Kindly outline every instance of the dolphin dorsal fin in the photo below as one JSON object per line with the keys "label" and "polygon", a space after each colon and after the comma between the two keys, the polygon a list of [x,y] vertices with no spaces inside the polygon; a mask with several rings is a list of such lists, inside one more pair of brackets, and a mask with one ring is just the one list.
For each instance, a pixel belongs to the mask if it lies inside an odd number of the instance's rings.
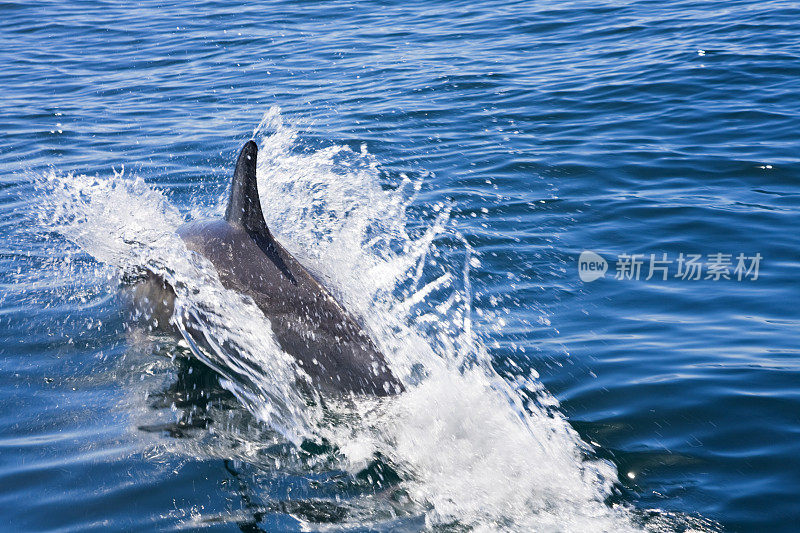
{"label": "dolphin dorsal fin", "polygon": [[244,146],[239,154],[233,178],[230,197],[225,216],[226,221],[243,226],[248,231],[269,235],[269,231],[263,216],[258,192],[256,174],[256,162],[258,149],[256,143],[250,139]]}

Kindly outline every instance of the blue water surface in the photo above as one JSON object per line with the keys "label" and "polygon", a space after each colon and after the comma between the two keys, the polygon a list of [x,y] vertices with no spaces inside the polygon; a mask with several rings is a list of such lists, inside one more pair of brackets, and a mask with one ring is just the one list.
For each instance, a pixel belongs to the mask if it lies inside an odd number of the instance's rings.
{"label": "blue water surface", "polygon": [[[800,521],[800,436],[798,267],[800,187],[797,133],[800,128],[800,6],[788,1],[473,2],[453,1],[122,3],[87,1],[0,2],[0,516],[3,529],[37,531],[188,529],[295,530],[301,518],[312,531],[336,520],[336,509],[293,507],[285,493],[305,480],[303,473],[264,474],[241,458],[235,442],[198,453],[215,420],[160,426],[156,414],[215,402],[221,421],[251,416],[198,362],[151,352],[131,340],[130,318],[113,281],[66,275],[53,264],[64,244],[54,230],[31,221],[43,175],[73,172],[105,179],[122,169],[160,190],[184,213],[223,195],[237,150],[272,105],[298,127],[305,151],[341,144],[376,158],[386,187],[395,186],[401,175],[424,179],[413,206],[422,221],[436,216],[426,208],[442,201],[452,206],[454,223],[481,260],[471,271],[474,312],[500,304],[507,312],[500,327],[479,326],[496,368],[502,372],[536,372],[580,436],[619,470],[618,491],[608,504],[699,519],[731,531],[794,531]],[[730,280],[676,278],[679,254],[700,254],[705,269],[715,253],[731,254]],[[588,283],[579,278],[578,256],[588,249],[610,262],[605,277]],[[624,255],[641,254],[644,264],[640,279],[616,279]],[[758,274],[735,279],[736,255],[761,256]],[[651,254],[672,260],[667,279],[646,276]],[[357,491],[344,475],[341,493],[316,496],[331,502]],[[412,516],[390,528],[425,529],[425,520]],[[78,255],[82,272],[94,268],[94,258]],[[173,441],[187,441],[177,454]]]}

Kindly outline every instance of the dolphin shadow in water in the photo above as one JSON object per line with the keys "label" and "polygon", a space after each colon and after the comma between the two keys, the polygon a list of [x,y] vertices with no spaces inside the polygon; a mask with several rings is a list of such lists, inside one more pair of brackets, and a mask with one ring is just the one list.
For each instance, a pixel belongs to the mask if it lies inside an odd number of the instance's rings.
{"label": "dolphin shadow in water", "polygon": [[[180,348],[180,352],[160,353],[174,359],[175,379],[148,394],[148,404],[153,413],[171,413],[166,417],[177,421],[140,424],[138,430],[173,439],[192,440],[202,443],[212,429],[217,437],[210,445],[208,455],[203,454],[206,445],[200,444],[195,461],[221,460],[220,478],[231,482],[227,486],[233,499],[230,518],[242,531],[253,533],[269,530],[270,517],[284,515],[320,526],[346,523],[353,510],[346,499],[377,495],[402,514],[407,513],[402,506],[405,492],[399,486],[401,479],[389,462],[377,453],[363,470],[353,475],[339,470],[331,461],[339,452],[338,448],[326,442],[305,441],[297,448],[279,442],[264,448],[257,456],[246,459],[241,456],[241,443],[250,440],[263,441],[270,433],[263,433],[256,421],[221,384],[219,375]],[[274,490],[265,490],[263,475],[276,484]],[[272,470],[272,457],[279,458],[283,465]],[[309,483],[289,483],[293,479],[306,479]],[[346,495],[343,502],[337,495]],[[238,496],[239,508],[234,503]]]}

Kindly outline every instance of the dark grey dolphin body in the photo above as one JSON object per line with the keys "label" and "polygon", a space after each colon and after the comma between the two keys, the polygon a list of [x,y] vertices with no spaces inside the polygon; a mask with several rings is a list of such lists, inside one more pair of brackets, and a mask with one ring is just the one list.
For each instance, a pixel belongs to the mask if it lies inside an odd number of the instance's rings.
{"label": "dark grey dolphin body", "polygon": [[299,364],[321,390],[328,392],[351,392],[383,396],[401,392],[404,388],[389,369],[382,354],[356,321],[308,271],[272,236],[262,214],[256,179],[257,144],[250,140],[242,149],[235,169],[229,202],[224,219],[190,223],[179,228],[178,232],[189,249],[207,258],[216,268],[223,286],[251,297],[271,323],[274,335],[283,350],[295,357]]}

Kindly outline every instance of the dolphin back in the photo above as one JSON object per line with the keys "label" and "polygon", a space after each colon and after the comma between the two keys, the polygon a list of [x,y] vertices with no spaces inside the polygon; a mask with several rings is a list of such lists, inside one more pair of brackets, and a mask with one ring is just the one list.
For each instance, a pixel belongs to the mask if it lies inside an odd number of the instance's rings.
{"label": "dolphin back", "polygon": [[330,392],[355,392],[382,396],[403,391],[403,385],[391,372],[382,353],[352,315],[339,304],[325,287],[272,236],[263,217],[256,179],[257,145],[249,140],[240,152],[233,178],[230,197],[224,220],[194,222],[179,228],[178,232],[189,249],[209,259],[216,268],[223,286],[251,297],[270,322],[274,333],[282,348],[293,356],[319,387]]}

